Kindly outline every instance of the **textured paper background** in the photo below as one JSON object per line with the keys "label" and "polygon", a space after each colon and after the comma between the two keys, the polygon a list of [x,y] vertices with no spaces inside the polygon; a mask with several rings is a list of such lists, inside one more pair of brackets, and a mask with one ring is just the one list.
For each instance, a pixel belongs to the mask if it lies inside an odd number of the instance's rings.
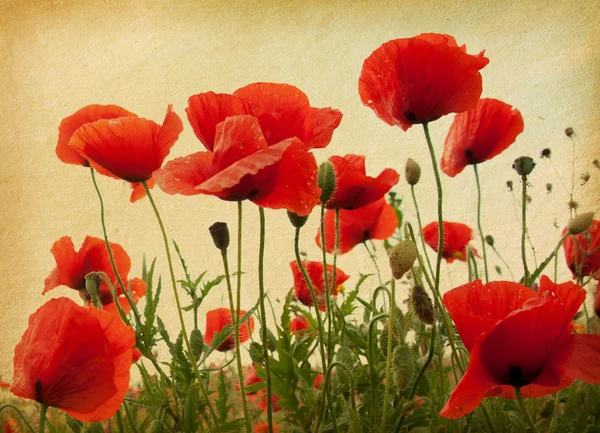
{"label": "textured paper background", "polygon": [[[576,129],[575,197],[583,209],[598,210],[598,172],[591,160],[599,157],[599,1],[471,2],[393,1],[300,1],[278,2],[215,1],[3,1],[0,5],[0,130],[2,134],[0,169],[1,224],[0,239],[0,329],[3,350],[0,356],[0,377],[11,380],[12,351],[26,327],[28,316],[51,296],[77,296],[67,288],[59,288],[42,297],[43,281],[55,264],[49,249],[60,236],[70,235],[78,247],[86,235],[101,236],[98,205],[87,169],[61,164],[54,153],[60,119],[89,103],[113,103],[160,122],[169,102],[183,118],[188,96],[202,91],[230,92],[253,81],[288,82],[305,91],[315,107],[333,106],[345,114],[329,148],[316,153],[320,162],[332,154],[359,153],[367,155],[368,173],[375,174],[388,165],[401,171],[408,156],[422,163],[423,179],[417,190],[426,223],[435,219],[435,187],[421,129],[417,126],[405,133],[378,120],[360,101],[356,87],[363,60],[384,41],[431,31],[451,34],[473,54],[485,49],[491,63],[483,70],[484,96],[499,98],[518,107],[524,115],[526,130],[502,156],[481,166],[485,213],[484,226],[516,273],[520,275],[519,220],[505,181],[513,180],[518,191],[519,181],[510,168],[515,157],[525,154],[537,157],[543,147],[552,147],[552,161],[540,160],[531,178],[530,232],[540,261],[553,248],[568,217],[567,200],[571,182],[572,145],[562,132],[568,125]],[[208,226],[218,220],[228,221],[235,237],[235,205],[210,197],[172,197],[154,190],[170,236],[178,241],[194,275],[208,268],[210,277],[221,273],[220,258],[207,233]],[[139,273],[144,252],[150,257],[158,256],[159,268],[168,283],[163,250],[156,223],[146,200],[130,205],[128,184],[103,177],[99,182],[108,206],[107,217],[110,239],[123,245],[134,261],[134,274]],[[288,264],[293,258],[293,231],[283,212],[267,211],[267,288],[273,297],[282,297],[293,284]],[[476,192],[472,169],[452,179],[445,178],[445,219],[476,226]],[[257,294],[256,271],[258,212],[253,205],[245,205],[244,307],[250,307]],[[374,272],[365,250],[359,248],[339,259],[339,265],[356,279],[359,272]],[[197,151],[200,146],[185,119],[185,129],[168,159]],[[160,313],[173,333],[179,329],[171,289],[166,284]],[[444,269],[444,289],[465,280],[467,266],[458,262]],[[320,255],[313,241],[318,218],[313,214],[304,232],[303,246],[312,260]],[[439,156],[452,117],[448,116],[430,126]],[[395,191],[407,199],[404,208],[409,221],[415,220],[408,187],[402,178]],[[205,309],[226,304],[225,289],[213,291]],[[587,171],[593,176],[585,186],[579,186],[579,175]],[[386,274],[385,256],[380,245],[377,253]],[[554,183],[554,193],[546,194],[545,183]]]}

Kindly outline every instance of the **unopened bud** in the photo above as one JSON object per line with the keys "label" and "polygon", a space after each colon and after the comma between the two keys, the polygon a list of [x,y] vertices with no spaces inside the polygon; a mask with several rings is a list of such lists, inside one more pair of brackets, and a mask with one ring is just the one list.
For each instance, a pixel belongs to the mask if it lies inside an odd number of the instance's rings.
{"label": "unopened bud", "polygon": [[228,248],[230,241],[230,237],[228,227],[225,222],[217,222],[209,227],[209,231],[212,237],[214,243],[217,248],[223,252]]}
{"label": "unopened bud", "polygon": [[423,287],[419,285],[413,286],[410,296],[410,302],[415,314],[419,320],[426,324],[432,325],[435,321],[433,305],[430,298]]}
{"label": "unopened bud", "polygon": [[189,340],[191,348],[192,354],[197,362],[200,358],[204,348],[204,344],[203,337],[201,331],[197,329],[193,329],[190,334],[190,340]]}
{"label": "unopened bud", "polygon": [[298,229],[303,227],[307,221],[309,216],[300,216],[294,212],[288,211],[287,214],[290,221],[293,226]]}
{"label": "unopened bud", "polygon": [[392,361],[393,381],[398,390],[403,391],[407,389],[411,384],[413,376],[415,364],[409,345],[400,345],[394,349]]}
{"label": "unopened bud", "polygon": [[354,363],[354,357],[351,350],[346,346],[341,346],[338,351],[336,355],[336,361],[338,361],[344,364],[349,367],[351,367]]}
{"label": "unopened bud", "polygon": [[262,346],[258,343],[253,341],[250,345],[249,349],[249,353],[252,361],[258,364],[262,364],[264,359]]}
{"label": "unopened bud", "polygon": [[568,232],[575,235],[579,234],[583,232],[589,228],[593,222],[594,212],[587,212],[578,215],[570,220],[568,224]]}
{"label": "unopened bud", "polygon": [[317,184],[321,189],[321,194],[320,201],[324,203],[330,199],[333,194],[335,187],[336,182],[335,177],[335,173],[334,168],[332,163],[328,161],[322,163],[319,167]]}
{"label": "unopened bud", "polygon": [[421,171],[419,164],[410,157],[406,162],[405,171],[406,179],[408,184],[412,186],[416,185],[420,181]]}
{"label": "unopened bud", "polygon": [[553,189],[553,187],[552,183],[546,183],[546,187],[547,193],[551,193]]}
{"label": "unopened bud", "polygon": [[494,239],[491,235],[487,235],[486,237],[485,235],[485,240],[487,244],[493,248],[494,246]]}
{"label": "unopened bud", "polygon": [[513,164],[513,168],[521,177],[527,176],[531,173],[536,164],[531,157],[523,156],[516,159]]}
{"label": "unopened bud", "polygon": [[[276,351],[277,349],[277,340],[273,333],[267,328],[266,331],[266,345],[268,350],[272,352]],[[261,328],[261,331],[260,335],[262,335],[263,330]]]}
{"label": "unopened bud", "polygon": [[555,407],[555,401],[553,398],[549,398],[542,404],[538,412],[540,418],[547,418],[551,417],[554,411]]}
{"label": "unopened bud", "polygon": [[551,156],[551,149],[549,148],[545,148],[541,151],[540,156],[542,158],[550,158]]}
{"label": "unopened bud", "polygon": [[396,279],[400,279],[407,272],[411,269],[417,257],[418,253],[416,245],[411,240],[401,240],[397,245],[393,247],[389,255],[389,261],[393,276]]}
{"label": "unopened bud", "polygon": [[572,127],[567,127],[564,132],[567,137],[572,137],[570,136],[574,135],[574,131]]}

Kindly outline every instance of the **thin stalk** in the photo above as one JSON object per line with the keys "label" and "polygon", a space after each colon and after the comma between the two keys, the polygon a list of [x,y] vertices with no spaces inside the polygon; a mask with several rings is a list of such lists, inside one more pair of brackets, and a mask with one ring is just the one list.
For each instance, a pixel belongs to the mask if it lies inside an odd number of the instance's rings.
{"label": "thin stalk", "polygon": [[392,278],[391,283],[390,309],[389,318],[387,346],[386,373],[386,380],[384,396],[384,401],[381,428],[381,433],[385,433],[386,427],[390,386],[392,381],[391,378],[391,371],[392,349],[393,337],[395,326],[394,322],[395,306],[395,278]]}
{"label": "thin stalk", "polygon": [[369,356],[368,358],[370,371],[371,391],[370,389],[371,397],[371,406],[370,408],[371,422],[374,426],[376,424],[378,392],[377,390],[378,384],[377,372],[374,365],[375,363],[375,356],[373,348],[373,331],[377,322],[378,321],[389,317],[388,313],[383,313],[376,316],[370,321],[368,331],[368,344]]}
{"label": "thin stalk", "polygon": [[25,424],[30,431],[31,433],[35,433],[34,429],[33,428],[27,420],[26,418],[21,412],[18,408],[13,405],[9,404],[5,404],[0,407],[0,412],[1,412],[5,409],[10,408],[14,410]]}
{"label": "thin stalk", "polygon": [[40,433],[44,433],[45,424],[46,420],[46,415],[48,407],[46,404],[42,403],[40,409],[40,416],[38,432]]}
{"label": "thin stalk", "polygon": [[272,389],[269,354],[267,344],[267,327],[266,320],[264,279],[264,261],[265,239],[266,235],[265,230],[265,220],[264,209],[259,206],[260,226],[260,235],[259,258],[258,270],[259,284],[259,302],[260,310],[261,332],[261,337],[263,348],[264,365],[265,369],[267,390],[267,411],[268,429],[269,433],[273,433],[272,406]]}
{"label": "thin stalk", "polygon": [[117,425],[119,429],[119,433],[125,433],[125,431],[121,415],[121,413],[120,408],[116,413],[116,415]]}
{"label": "thin stalk", "polygon": [[369,248],[366,242],[363,242],[364,245],[376,269],[379,282],[380,286],[384,285],[383,284],[381,276],[381,273],[375,257],[374,255]]}
{"label": "thin stalk", "polygon": [[[168,238],[159,212],[145,180],[142,184],[148,198],[155,214],[163,238],[168,264],[173,291],[176,303],[178,315],[187,352],[196,376],[198,380],[199,386],[211,414],[213,422],[217,422],[217,415],[210,399],[201,374],[195,361],[191,347],[182,312],[181,304],[177,288],[170,250]],[[208,422],[208,428],[212,433],[212,426]]]}
{"label": "thin stalk", "polygon": [[477,187],[477,194],[478,198],[477,207],[477,215],[478,227],[482,245],[483,257],[484,261],[485,277],[486,284],[489,281],[487,257],[485,236],[484,235],[481,222],[481,202],[482,204],[481,195],[481,190],[480,181],[478,173],[478,164],[473,164],[476,181]]}
{"label": "thin stalk", "polygon": [[[321,204],[320,222],[321,234],[322,256],[324,285],[324,289],[326,305],[326,319],[328,323],[327,346],[327,358],[328,364],[330,363],[332,358],[331,347],[331,328],[332,314],[330,306],[330,301],[331,293],[329,285],[329,277],[327,267],[327,262],[325,242],[324,220],[325,210],[325,204],[323,201]],[[335,284],[332,280],[332,285]]]}
{"label": "thin stalk", "polygon": [[239,325],[239,306],[236,312],[234,305],[233,293],[228,262],[227,250],[223,249],[221,252],[227,286],[231,315],[234,325],[235,346],[238,375],[240,393],[242,398],[242,405],[246,430],[247,433],[251,433],[251,427],[247,404],[244,381],[243,369],[240,348]]}
{"label": "thin stalk", "polygon": [[[557,257],[558,252],[563,243],[569,235],[568,231],[562,236],[557,245],[550,255],[541,263],[529,277],[529,282],[532,283],[540,276],[543,271],[553,258]],[[555,283],[557,281],[557,277],[555,274],[554,279]]]}
{"label": "thin stalk", "polygon": [[509,265],[502,256],[499,252],[495,247],[496,246],[492,246],[492,249],[499,259],[500,259],[507,269],[511,276],[511,280],[515,282],[515,278],[513,273],[512,270]]}
{"label": "thin stalk", "polygon": [[433,276],[433,269],[428,255],[424,238],[422,235],[422,224],[419,207],[418,208],[418,203],[415,192],[414,185],[411,185],[411,193],[416,212],[418,223],[419,232],[420,234],[420,238],[423,250],[423,255],[425,256],[428,266],[429,271]]}
{"label": "thin stalk", "polygon": [[527,177],[522,175],[522,225],[521,248],[521,253],[524,271],[523,284],[528,286],[529,276],[529,272],[527,264],[526,255],[526,238],[527,234],[526,223],[527,196]]}
{"label": "thin stalk", "polygon": [[372,307],[371,307],[374,313],[377,313],[376,302],[379,292],[386,292],[391,303],[391,293],[385,286],[381,285],[374,290],[372,297]]}
{"label": "thin stalk", "polygon": [[539,431],[537,427],[533,421],[530,415],[527,411],[524,404],[522,396],[520,387],[514,387],[517,401],[522,414],[526,422],[534,433],[539,433]]}

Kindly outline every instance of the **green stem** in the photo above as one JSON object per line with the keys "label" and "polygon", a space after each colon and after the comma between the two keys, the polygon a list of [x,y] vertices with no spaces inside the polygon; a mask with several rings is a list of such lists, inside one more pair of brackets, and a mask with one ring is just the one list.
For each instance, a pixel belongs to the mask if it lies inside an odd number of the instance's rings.
{"label": "green stem", "polygon": [[13,405],[9,404],[5,404],[0,407],[0,412],[1,412],[5,409],[9,408],[14,410],[25,424],[30,431],[31,433],[35,433],[34,429],[33,428],[27,420],[26,418],[21,412],[18,408]]}
{"label": "green stem", "polygon": [[534,433],[539,433],[539,431],[525,407],[522,396],[520,387],[514,387],[517,401],[522,414],[526,422]]}
{"label": "green stem", "polygon": [[267,328],[266,319],[264,279],[264,262],[265,240],[265,220],[264,209],[259,206],[260,226],[260,236],[259,259],[258,269],[259,285],[259,298],[261,329],[261,337],[263,348],[264,363],[267,389],[267,411],[268,429],[269,433],[273,433],[272,406],[272,389],[269,354],[267,344]]}
{"label": "green stem", "polygon": [[247,404],[245,390],[243,370],[240,348],[239,328],[240,324],[239,309],[236,312],[234,305],[233,293],[228,262],[227,250],[225,248],[222,252],[222,257],[224,269],[228,292],[231,316],[234,324],[235,345],[236,357],[238,373],[239,387],[242,400],[242,405],[244,416],[246,431],[247,433],[251,433],[251,427]]}
{"label": "green stem", "polygon": [[374,347],[373,340],[373,331],[378,321],[390,317],[386,312],[373,317],[370,321],[368,331],[368,348],[369,354],[368,361],[370,372],[370,377],[371,387],[370,391],[371,397],[371,405],[370,409],[371,423],[376,426],[378,392],[378,378],[376,367],[375,369],[376,358],[379,358],[375,354],[373,348]]}
{"label": "green stem", "polygon": [[363,242],[364,245],[376,269],[379,282],[380,286],[384,285],[383,284],[383,281],[382,281],[380,269],[377,263],[376,259],[374,255],[369,248],[366,242]]}
{"label": "green stem", "polygon": [[131,426],[132,430],[134,433],[138,433],[138,430],[135,424],[128,407],[126,403],[124,401],[123,406],[125,410],[126,416]]}
{"label": "green stem", "polygon": [[374,314],[377,312],[376,303],[378,295],[381,292],[386,292],[391,303],[391,293],[385,286],[381,285],[374,290],[372,297],[372,309]]}
{"label": "green stem", "polygon": [[515,281],[515,278],[511,268],[499,252],[495,247],[496,246],[492,246],[492,249],[499,259],[500,259],[507,269],[511,276],[511,281]]}
{"label": "green stem", "polygon": [[[333,267],[331,285],[331,297],[337,287],[336,283],[337,275],[337,260],[339,247],[340,235],[340,227],[339,222],[340,218],[340,210],[336,208],[335,213],[335,246],[333,256]],[[331,325],[334,324],[336,335],[338,331],[337,322],[335,319],[335,313],[332,308],[330,315],[331,321],[329,325],[329,333],[331,336]],[[335,351],[335,347],[332,348],[333,342],[331,341],[331,337],[329,337],[329,341],[330,347],[328,348],[329,352],[330,359],[332,359]],[[328,308],[332,307],[332,303],[338,305],[330,297],[330,302]]]}
{"label": "green stem", "polygon": [[527,234],[526,223],[527,196],[526,194],[527,188],[527,176],[523,175],[522,178],[522,225],[521,248],[521,253],[524,271],[523,284],[528,286],[529,280],[529,272],[527,264],[526,255],[526,238]]}
{"label": "green stem", "polygon": [[[162,219],[145,180],[142,184],[150,202],[158,222],[162,235],[165,248],[173,291],[176,303],[178,315],[187,352],[195,374],[198,380],[199,386],[211,414],[213,422],[217,422],[217,415],[210,399],[202,377],[194,358],[184,320],[175,278],[169,244],[165,228]],[[208,427],[212,433],[212,428],[209,422]]]}
{"label": "green stem", "polygon": [[320,223],[321,233],[322,256],[324,285],[324,289],[326,305],[326,319],[328,323],[327,346],[327,357],[328,365],[332,357],[331,350],[331,315],[330,300],[329,277],[327,267],[327,262],[325,240],[324,222],[325,208],[325,203],[321,203]]}
{"label": "green stem", "polygon": [[45,424],[46,420],[46,415],[48,407],[46,404],[42,403],[40,409],[40,416],[38,432],[40,433],[44,433]]}
{"label": "green stem", "polygon": [[[568,231],[562,236],[557,245],[553,251],[537,268],[529,277],[529,282],[532,283],[538,278],[549,263],[551,262],[552,258],[557,257],[558,252],[560,248],[565,240],[569,235]],[[555,283],[557,280],[557,276],[555,271],[554,279]]]}
{"label": "green stem", "polygon": [[420,234],[420,238],[423,250],[423,254],[425,257],[429,268],[429,272],[433,275],[433,269],[428,255],[426,246],[422,232],[422,222],[418,205],[418,203],[415,192],[414,185],[411,185],[411,192],[416,212],[418,223],[419,232]]}
{"label": "green stem", "polygon": [[395,310],[395,279],[392,277],[391,284],[390,309],[389,317],[387,349],[386,370],[386,380],[384,396],[383,412],[381,426],[381,433],[385,433],[386,427],[390,386],[392,381],[391,378],[391,371],[392,349],[393,337],[395,326],[394,318]]}
{"label": "green stem", "polygon": [[481,202],[482,204],[481,195],[481,190],[480,181],[478,173],[478,164],[473,164],[476,181],[477,187],[477,195],[478,199],[477,206],[477,214],[478,228],[481,240],[482,246],[485,274],[485,279],[486,283],[489,281],[487,257],[485,236],[484,235],[481,222]]}

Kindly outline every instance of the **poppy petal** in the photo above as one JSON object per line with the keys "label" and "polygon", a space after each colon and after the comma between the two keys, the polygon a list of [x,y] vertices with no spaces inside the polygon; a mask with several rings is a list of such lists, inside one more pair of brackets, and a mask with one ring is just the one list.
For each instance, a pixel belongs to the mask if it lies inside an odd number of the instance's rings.
{"label": "poppy petal", "polygon": [[189,121],[195,134],[208,151],[213,151],[215,140],[216,126],[228,117],[245,114],[250,114],[250,109],[247,103],[241,99],[229,94],[217,94],[213,92],[208,92],[191,96],[188,100],[188,106],[185,110]]}
{"label": "poppy petal", "polygon": [[[130,202],[133,203],[145,197],[146,197],[146,193],[142,183],[130,183],[132,191],[130,197]],[[154,177],[152,177],[146,181],[148,189],[152,189],[155,185],[156,181],[155,181]]]}
{"label": "poppy petal", "polygon": [[211,165],[212,161],[212,152],[198,152],[187,156],[178,158],[168,162],[164,167],[156,171],[153,176],[161,189],[168,194],[196,195],[202,193],[195,188],[201,184],[212,176],[214,171]]}
{"label": "poppy petal", "polygon": [[218,172],[222,171],[233,164],[263,149],[267,148],[267,143],[263,135],[258,121],[255,117],[248,115],[241,115],[229,117],[216,126],[215,143],[213,151],[213,165]]}
{"label": "poppy petal", "polygon": [[568,377],[586,382],[592,384],[600,384],[600,353],[600,335],[578,334],[570,334],[557,351],[552,361],[560,366]]}
{"label": "poppy petal", "polygon": [[56,153],[59,159],[65,163],[77,165],[88,166],[88,161],[76,151],[68,146],[70,140],[76,130],[85,124],[93,122],[102,119],[110,119],[122,117],[136,117],[138,116],[121,107],[114,105],[107,105],[91,104],[80,109],[73,114],[63,119],[59,127],[59,135],[56,149]]}
{"label": "poppy petal", "polygon": [[[322,262],[312,261],[303,261],[302,264],[312,284],[318,303],[326,303],[324,296],[325,291],[324,282],[324,268]],[[307,283],[296,261],[291,261],[290,266],[292,271],[294,282],[294,286],[296,297],[306,306],[313,306],[312,297]],[[340,269],[336,267],[336,279],[333,285],[332,295],[336,296],[338,292],[337,288],[342,284],[349,279],[348,275]],[[333,277],[333,266],[329,265],[327,267],[328,281],[330,285]]]}
{"label": "poppy petal", "polygon": [[311,108],[309,112],[310,113],[305,122],[305,128],[306,132],[303,141],[308,148],[325,148],[331,141],[334,131],[340,124],[343,116],[341,112],[338,110],[327,107],[328,108]]}
{"label": "poppy petal", "polygon": [[[466,254],[467,246],[472,237],[472,229],[467,225],[460,223],[444,221],[443,226],[444,231],[443,236],[444,236],[442,252],[442,256],[448,263],[452,263],[456,259],[463,261],[467,260]],[[425,241],[433,250],[437,252],[439,238],[438,221],[426,225],[422,230],[422,234]]]}
{"label": "poppy petal", "polygon": [[519,309],[529,300],[538,298],[538,294],[533,290],[517,283],[504,281],[490,282],[484,286],[480,279],[453,289],[445,293],[442,300],[456,327],[467,350],[472,350],[478,337],[482,334],[489,331],[498,321],[503,319],[513,311]]}

